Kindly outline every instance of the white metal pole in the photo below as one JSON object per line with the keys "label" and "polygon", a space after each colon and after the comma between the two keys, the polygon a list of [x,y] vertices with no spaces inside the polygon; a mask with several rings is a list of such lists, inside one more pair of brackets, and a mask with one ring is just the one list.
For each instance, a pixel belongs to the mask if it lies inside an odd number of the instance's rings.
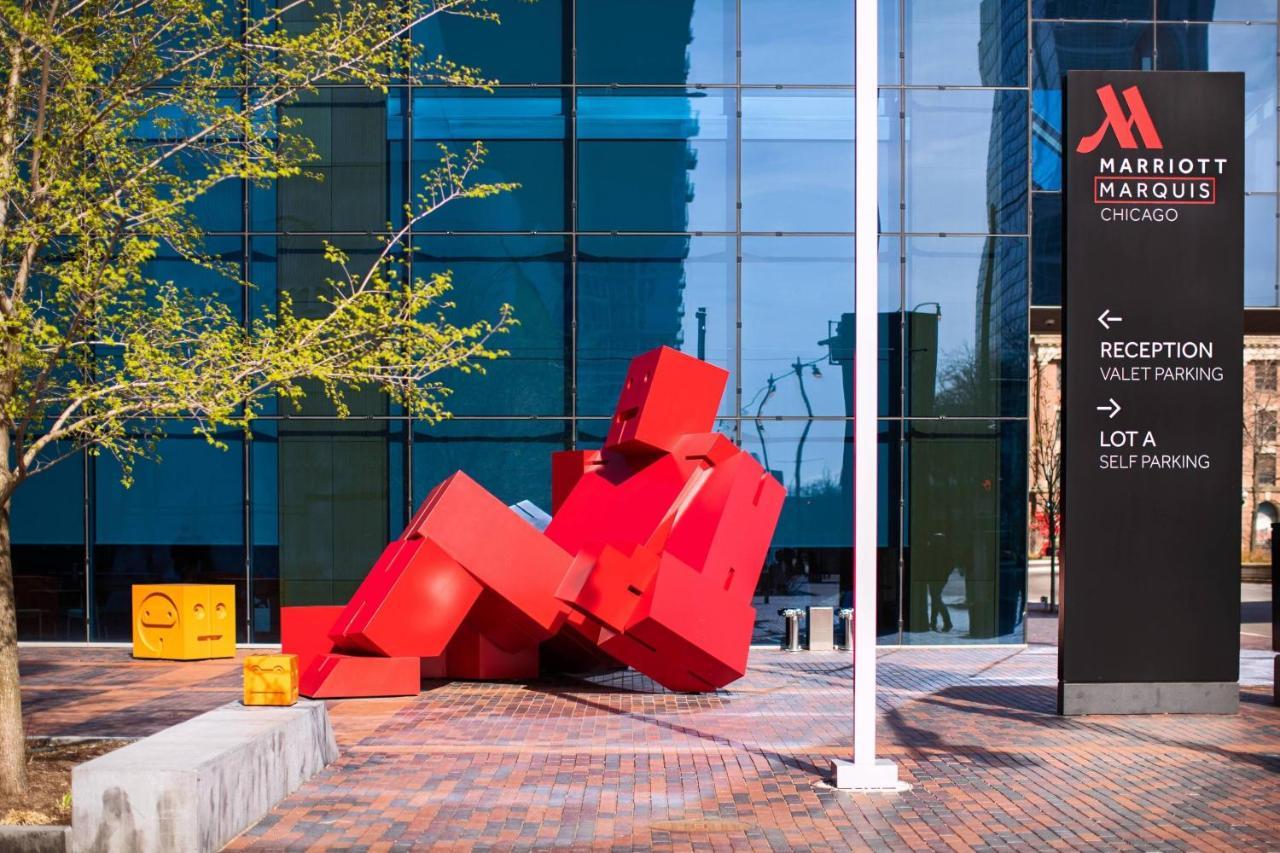
{"label": "white metal pole", "polygon": [[896,765],[875,758],[877,563],[877,464],[878,302],[877,298],[878,228],[877,204],[878,158],[878,27],[877,0],[854,0],[856,33],[855,54],[855,230],[854,511],[854,762],[833,761],[834,780],[837,787],[864,790],[891,790],[897,787]]}

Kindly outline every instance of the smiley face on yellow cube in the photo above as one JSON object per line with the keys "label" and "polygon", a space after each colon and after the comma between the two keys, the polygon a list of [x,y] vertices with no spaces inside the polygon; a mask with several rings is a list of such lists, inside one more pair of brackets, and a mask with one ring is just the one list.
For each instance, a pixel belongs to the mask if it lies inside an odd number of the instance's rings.
{"label": "smiley face on yellow cube", "polygon": [[233,585],[187,584],[162,584],[158,585],[133,585],[132,590],[133,616],[133,655],[138,658],[182,660],[235,657],[235,589]]}
{"label": "smiley face on yellow cube", "polygon": [[297,655],[292,654],[263,654],[247,656],[244,662],[244,674],[243,705],[287,706],[295,704],[298,700],[299,680]]}

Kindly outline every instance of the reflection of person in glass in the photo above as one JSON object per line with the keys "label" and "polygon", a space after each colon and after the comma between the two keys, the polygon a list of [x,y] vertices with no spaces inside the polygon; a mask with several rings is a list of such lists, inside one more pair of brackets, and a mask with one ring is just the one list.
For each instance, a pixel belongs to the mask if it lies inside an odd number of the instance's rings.
{"label": "reflection of person in glass", "polygon": [[929,618],[930,629],[938,632],[938,616],[942,618],[942,632],[949,632],[952,628],[952,619],[948,608],[942,596],[942,592],[951,573],[952,567],[945,532],[937,531],[929,533],[925,543],[925,558],[922,573],[928,596]]}

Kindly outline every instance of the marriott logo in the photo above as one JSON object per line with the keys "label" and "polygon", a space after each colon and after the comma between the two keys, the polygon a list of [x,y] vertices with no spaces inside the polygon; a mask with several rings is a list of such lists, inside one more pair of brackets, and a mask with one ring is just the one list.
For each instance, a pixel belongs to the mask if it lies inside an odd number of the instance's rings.
{"label": "marriott logo", "polygon": [[1143,146],[1148,149],[1163,149],[1163,144],[1137,85],[1131,86],[1121,92],[1130,113],[1126,116],[1112,85],[1108,84],[1095,90],[1104,110],[1103,121],[1094,133],[1081,138],[1076,148],[1077,153],[1087,154],[1095,150],[1109,131],[1114,133],[1121,149],[1138,149],[1138,142],[1134,134],[1135,129],[1142,140]]}

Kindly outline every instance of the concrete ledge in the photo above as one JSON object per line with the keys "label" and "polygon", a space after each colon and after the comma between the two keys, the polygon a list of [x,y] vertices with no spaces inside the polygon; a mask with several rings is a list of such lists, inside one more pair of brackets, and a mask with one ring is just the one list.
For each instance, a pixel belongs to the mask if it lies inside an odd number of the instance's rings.
{"label": "concrete ledge", "polygon": [[1093,714],[1236,714],[1239,708],[1239,685],[1234,682],[1195,682],[1191,683],[1059,683],[1059,712],[1067,716]]}
{"label": "concrete ledge", "polygon": [[65,826],[6,826],[0,826],[0,850],[9,853],[64,853],[68,848],[70,828]]}
{"label": "concrete ledge", "polygon": [[72,851],[217,851],[336,757],[338,752],[324,703],[301,700],[291,707],[246,707],[235,701],[76,767],[72,771]]}

